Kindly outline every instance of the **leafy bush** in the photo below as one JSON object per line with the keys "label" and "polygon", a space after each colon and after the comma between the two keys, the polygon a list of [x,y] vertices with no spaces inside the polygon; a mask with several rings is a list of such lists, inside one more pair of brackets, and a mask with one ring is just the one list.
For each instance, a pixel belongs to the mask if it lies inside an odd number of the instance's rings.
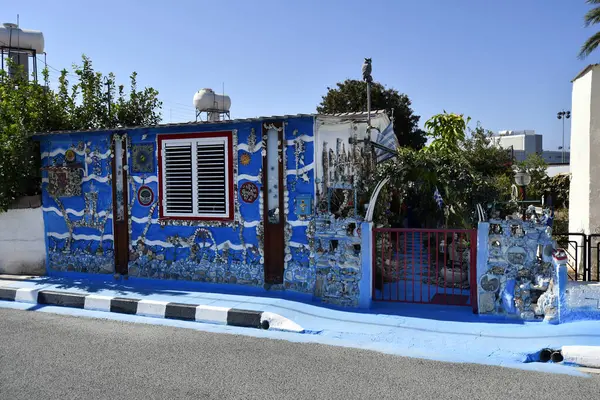
{"label": "leafy bush", "polygon": [[90,59],[83,55],[81,66],[73,65],[73,74],[78,78],[72,86],[68,79],[69,74],[66,69],[61,72],[57,91],[50,90],[48,69],[42,71],[44,86],[27,79],[24,74],[18,73],[11,77],[4,71],[0,69],[0,211],[6,210],[18,197],[39,193],[41,180],[38,145],[30,139],[32,134],[60,130],[81,130],[142,125],[155,125],[161,121],[160,109],[162,105],[158,98],[158,92],[151,88],[137,89],[136,75],[135,71],[130,77],[131,85],[127,93],[122,85],[116,88],[115,78],[112,73],[106,76],[94,71]]}
{"label": "leafy bush", "polygon": [[[491,139],[491,133],[478,126],[466,135],[468,120],[461,115],[444,113],[431,118],[425,125],[433,139],[430,145],[419,151],[407,148],[399,148],[397,157],[379,165],[376,173],[368,186],[372,188],[377,182],[386,177],[390,177],[390,182],[382,192],[376,207],[376,224],[388,225],[398,211],[390,209],[394,199],[401,198],[400,202],[410,205],[415,215],[426,227],[449,226],[454,228],[473,227],[477,222],[476,204],[485,205],[507,199],[510,194],[510,183],[512,179],[512,161],[508,152],[493,143]],[[434,192],[437,187],[444,201],[444,206],[440,208],[434,198]]]}

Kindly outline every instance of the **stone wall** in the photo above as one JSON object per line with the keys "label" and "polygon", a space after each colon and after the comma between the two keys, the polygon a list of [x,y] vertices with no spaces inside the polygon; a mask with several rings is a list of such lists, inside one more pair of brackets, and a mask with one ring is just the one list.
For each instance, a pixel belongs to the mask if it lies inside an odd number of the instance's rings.
{"label": "stone wall", "polygon": [[315,259],[317,275],[315,296],[324,302],[338,305],[354,307],[358,306],[360,293],[359,284],[362,274],[362,269],[369,266],[363,265],[361,250],[362,242],[360,233],[361,225],[360,219],[354,218],[336,218],[330,215],[331,219],[317,218],[315,237]]}
{"label": "stone wall", "polygon": [[41,275],[45,273],[45,264],[46,256],[43,215],[39,196],[23,197],[9,210],[0,214],[0,273],[5,274],[28,275]]}
{"label": "stone wall", "polygon": [[554,273],[552,258],[554,246],[551,235],[550,221],[546,214],[539,218],[535,217],[527,221],[514,219],[508,220],[493,220],[479,225],[477,276],[478,288],[478,308],[480,314],[501,315],[526,320],[543,319],[546,311],[544,304],[544,293],[552,288]]}

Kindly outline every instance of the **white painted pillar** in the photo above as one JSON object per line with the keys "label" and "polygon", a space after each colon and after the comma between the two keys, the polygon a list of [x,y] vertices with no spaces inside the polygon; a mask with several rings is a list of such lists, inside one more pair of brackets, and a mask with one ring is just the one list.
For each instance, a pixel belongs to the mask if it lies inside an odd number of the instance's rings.
{"label": "white painted pillar", "polygon": [[[573,81],[572,96],[571,140],[570,159],[571,180],[569,198],[570,203],[569,212],[569,232],[593,233],[600,228],[600,158],[596,155],[600,147],[600,64],[587,66]],[[577,242],[579,246],[583,246],[581,237],[574,236],[569,239]],[[580,255],[578,268],[581,274],[583,271],[582,258]]]}

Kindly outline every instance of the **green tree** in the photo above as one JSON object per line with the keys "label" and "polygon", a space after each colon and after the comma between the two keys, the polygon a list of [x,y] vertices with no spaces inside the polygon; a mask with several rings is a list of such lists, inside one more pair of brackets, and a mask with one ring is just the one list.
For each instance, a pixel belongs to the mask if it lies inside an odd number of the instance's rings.
{"label": "green tree", "polygon": [[[510,196],[510,183],[513,178],[512,161],[508,152],[500,147],[491,140],[491,133],[485,130],[479,125],[471,131],[467,125],[470,119],[461,115],[445,113],[433,116],[426,124],[429,136],[434,139],[428,146],[418,151],[408,148],[400,149],[398,157],[379,165],[373,181],[378,181],[389,176],[390,182],[382,194],[376,206],[376,223],[386,225],[393,219],[391,207],[393,196],[397,196],[411,207],[417,218],[427,227],[436,227],[442,220],[446,226],[455,228],[472,227],[477,223],[476,205],[486,206],[505,200]],[[433,194],[436,188],[440,191],[444,202],[443,209],[435,202]],[[369,186],[374,186],[373,182]]]}
{"label": "green tree", "polygon": [[523,161],[516,165],[519,170],[527,172],[531,177],[531,182],[526,188],[527,197],[530,199],[537,199],[541,200],[550,185],[550,179],[547,174],[547,164],[543,158],[537,153],[532,153]]}
{"label": "green tree", "polygon": [[[598,24],[600,21],[600,0],[586,0],[586,4],[594,5],[594,7],[587,12],[584,17],[584,25],[587,27]],[[589,37],[580,49],[579,58],[584,59],[597,49],[600,43],[600,32],[597,32],[590,37]]]}
{"label": "green tree", "polygon": [[[371,110],[386,110],[390,118],[393,110],[394,122],[394,129],[400,146],[421,149],[426,144],[425,132],[418,128],[420,117],[415,115],[411,107],[411,102],[406,94],[402,94],[392,88],[387,88],[380,83],[373,82],[371,86]],[[327,88],[327,94],[322,97],[322,101],[317,108],[317,112],[322,113],[362,112],[367,110],[367,100],[366,95],[367,85],[365,81],[347,79],[346,81],[337,83],[335,88]]]}
{"label": "green tree", "polygon": [[438,114],[429,119],[425,124],[425,128],[428,130],[427,135],[434,140],[423,150],[438,153],[457,153],[460,149],[460,145],[464,142],[466,131],[470,118],[464,119],[463,115],[459,115],[451,113],[446,113],[445,110],[443,114]]}
{"label": "green tree", "polygon": [[[93,69],[91,60],[83,55],[81,65],[73,65],[73,74],[65,70],[61,71],[56,91],[49,89],[49,76],[47,68],[42,71],[44,85],[37,84],[19,73],[11,77],[4,71],[0,70],[0,211],[5,210],[20,196],[35,194],[40,190],[40,160],[37,145],[29,137],[34,133],[62,130],[80,130],[143,125],[155,125],[161,121],[160,109],[162,105],[158,98],[158,92],[150,87],[138,91],[135,72],[131,75],[129,91],[122,86],[116,87],[113,73],[104,76]],[[75,76],[73,85],[69,81],[69,76]]]}

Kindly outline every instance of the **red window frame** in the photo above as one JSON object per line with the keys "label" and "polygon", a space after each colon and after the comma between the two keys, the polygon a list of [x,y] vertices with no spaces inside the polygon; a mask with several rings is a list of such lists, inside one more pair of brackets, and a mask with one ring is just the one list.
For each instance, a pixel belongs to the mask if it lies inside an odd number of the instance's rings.
{"label": "red window frame", "polygon": [[[158,149],[158,185],[159,191],[158,195],[159,203],[159,220],[198,221],[217,221],[230,222],[234,220],[234,189],[233,150],[233,131],[219,131],[217,132],[199,132],[180,134],[161,134],[157,135]],[[187,217],[175,216],[165,216],[163,208],[163,174],[162,145],[163,141],[174,139],[189,139],[212,138],[218,138],[223,137],[228,138],[228,172],[227,176],[229,189],[229,208],[227,217],[213,217],[191,216]]]}

